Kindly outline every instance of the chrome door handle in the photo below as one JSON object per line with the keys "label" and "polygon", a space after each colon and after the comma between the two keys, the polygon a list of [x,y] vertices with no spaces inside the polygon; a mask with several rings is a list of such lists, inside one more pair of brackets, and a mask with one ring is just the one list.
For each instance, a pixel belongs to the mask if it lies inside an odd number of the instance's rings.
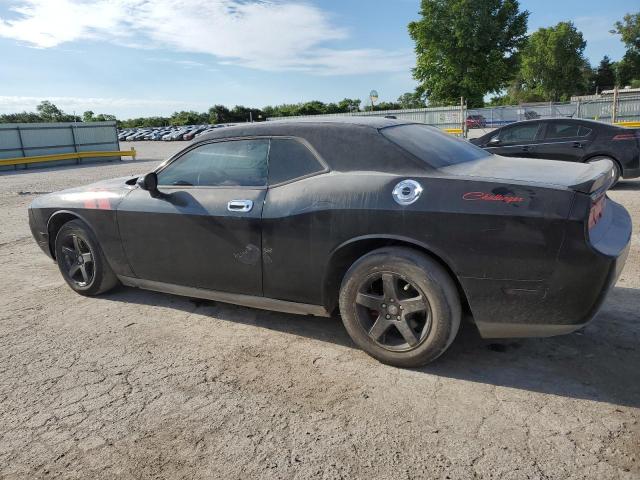
{"label": "chrome door handle", "polygon": [[228,202],[227,207],[228,211],[235,212],[248,212],[252,210],[253,204],[253,200],[232,200]]}

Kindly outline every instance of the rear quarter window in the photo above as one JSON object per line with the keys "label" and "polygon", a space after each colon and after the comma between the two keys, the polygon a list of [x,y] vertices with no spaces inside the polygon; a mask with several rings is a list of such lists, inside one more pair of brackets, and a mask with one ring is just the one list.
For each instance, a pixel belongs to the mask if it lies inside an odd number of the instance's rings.
{"label": "rear quarter window", "polygon": [[587,136],[591,133],[591,129],[582,125],[573,123],[551,123],[547,125],[547,128],[545,138],[549,139],[570,138],[574,138]]}
{"label": "rear quarter window", "polygon": [[486,151],[468,142],[441,131],[436,128],[420,124],[409,124],[382,128],[380,132],[384,137],[434,168],[438,168],[476,160],[492,155]]}
{"label": "rear quarter window", "polygon": [[272,138],[269,154],[269,171],[268,176],[270,185],[278,184],[317,173],[325,170],[325,167],[321,164],[313,153],[301,142],[292,138]]}

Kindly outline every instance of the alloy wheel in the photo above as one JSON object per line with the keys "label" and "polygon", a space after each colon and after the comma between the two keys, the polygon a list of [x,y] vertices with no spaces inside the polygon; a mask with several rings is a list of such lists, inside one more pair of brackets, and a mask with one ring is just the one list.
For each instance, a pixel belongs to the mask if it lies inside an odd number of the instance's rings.
{"label": "alloy wheel", "polygon": [[400,274],[392,272],[382,272],[370,276],[361,286],[356,297],[356,313],[359,323],[373,341],[385,349],[393,351],[407,351],[412,350],[419,346],[427,337],[431,328],[431,310],[429,302],[424,293]]}
{"label": "alloy wheel", "polygon": [[65,237],[62,244],[63,264],[66,274],[70,280],[74,282],[77,286],[82,288],[90,285],[95,275],[95,264],[92,251],[87,242],[74,233]]}

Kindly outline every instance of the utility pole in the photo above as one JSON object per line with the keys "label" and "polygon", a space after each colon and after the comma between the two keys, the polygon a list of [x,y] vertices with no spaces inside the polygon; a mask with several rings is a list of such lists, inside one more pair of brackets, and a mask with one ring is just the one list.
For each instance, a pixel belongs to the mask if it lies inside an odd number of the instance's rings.
{"label": "utility pole", "polygon": [[467,137],[466,123],[465,112],[464,113],[465,108],[464,101],[464,97],[460,96],[460,111],[461,125],[462,133],[463,137]]}
{"label": "utility pole", "polygon": [[614,89],[613,97],[612,114],[612,124],[615,124],[617,120],[618,100],[618,94],[619,94],[618,90],[618,86],[615,86]]}

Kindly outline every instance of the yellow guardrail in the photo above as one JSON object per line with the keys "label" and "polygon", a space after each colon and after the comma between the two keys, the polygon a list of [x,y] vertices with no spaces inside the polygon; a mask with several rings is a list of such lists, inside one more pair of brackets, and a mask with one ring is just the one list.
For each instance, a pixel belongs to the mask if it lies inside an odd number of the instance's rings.
{"label": "yellow guardrail", "polygon": [[625,122],[616,122],[615,125],[626,127],[639,128],[640,128],[640,121],[627,121]]}
{"label": "yellow guardrail", "polygon": [[106,157],[115,157],[130,156],[135,159],[137,153],[133,147],[128,151],[87,151],[35,156],[13,158],[7,159],[0,159],[0,166],[7,166],[45,162],[64,160],[87,158]]}
{"label": "yellow guardrail", "polygon": [[459,135],[462,135],[463,133],[463,129],[461,128],[446,128],[443,130],[447,133]]}

